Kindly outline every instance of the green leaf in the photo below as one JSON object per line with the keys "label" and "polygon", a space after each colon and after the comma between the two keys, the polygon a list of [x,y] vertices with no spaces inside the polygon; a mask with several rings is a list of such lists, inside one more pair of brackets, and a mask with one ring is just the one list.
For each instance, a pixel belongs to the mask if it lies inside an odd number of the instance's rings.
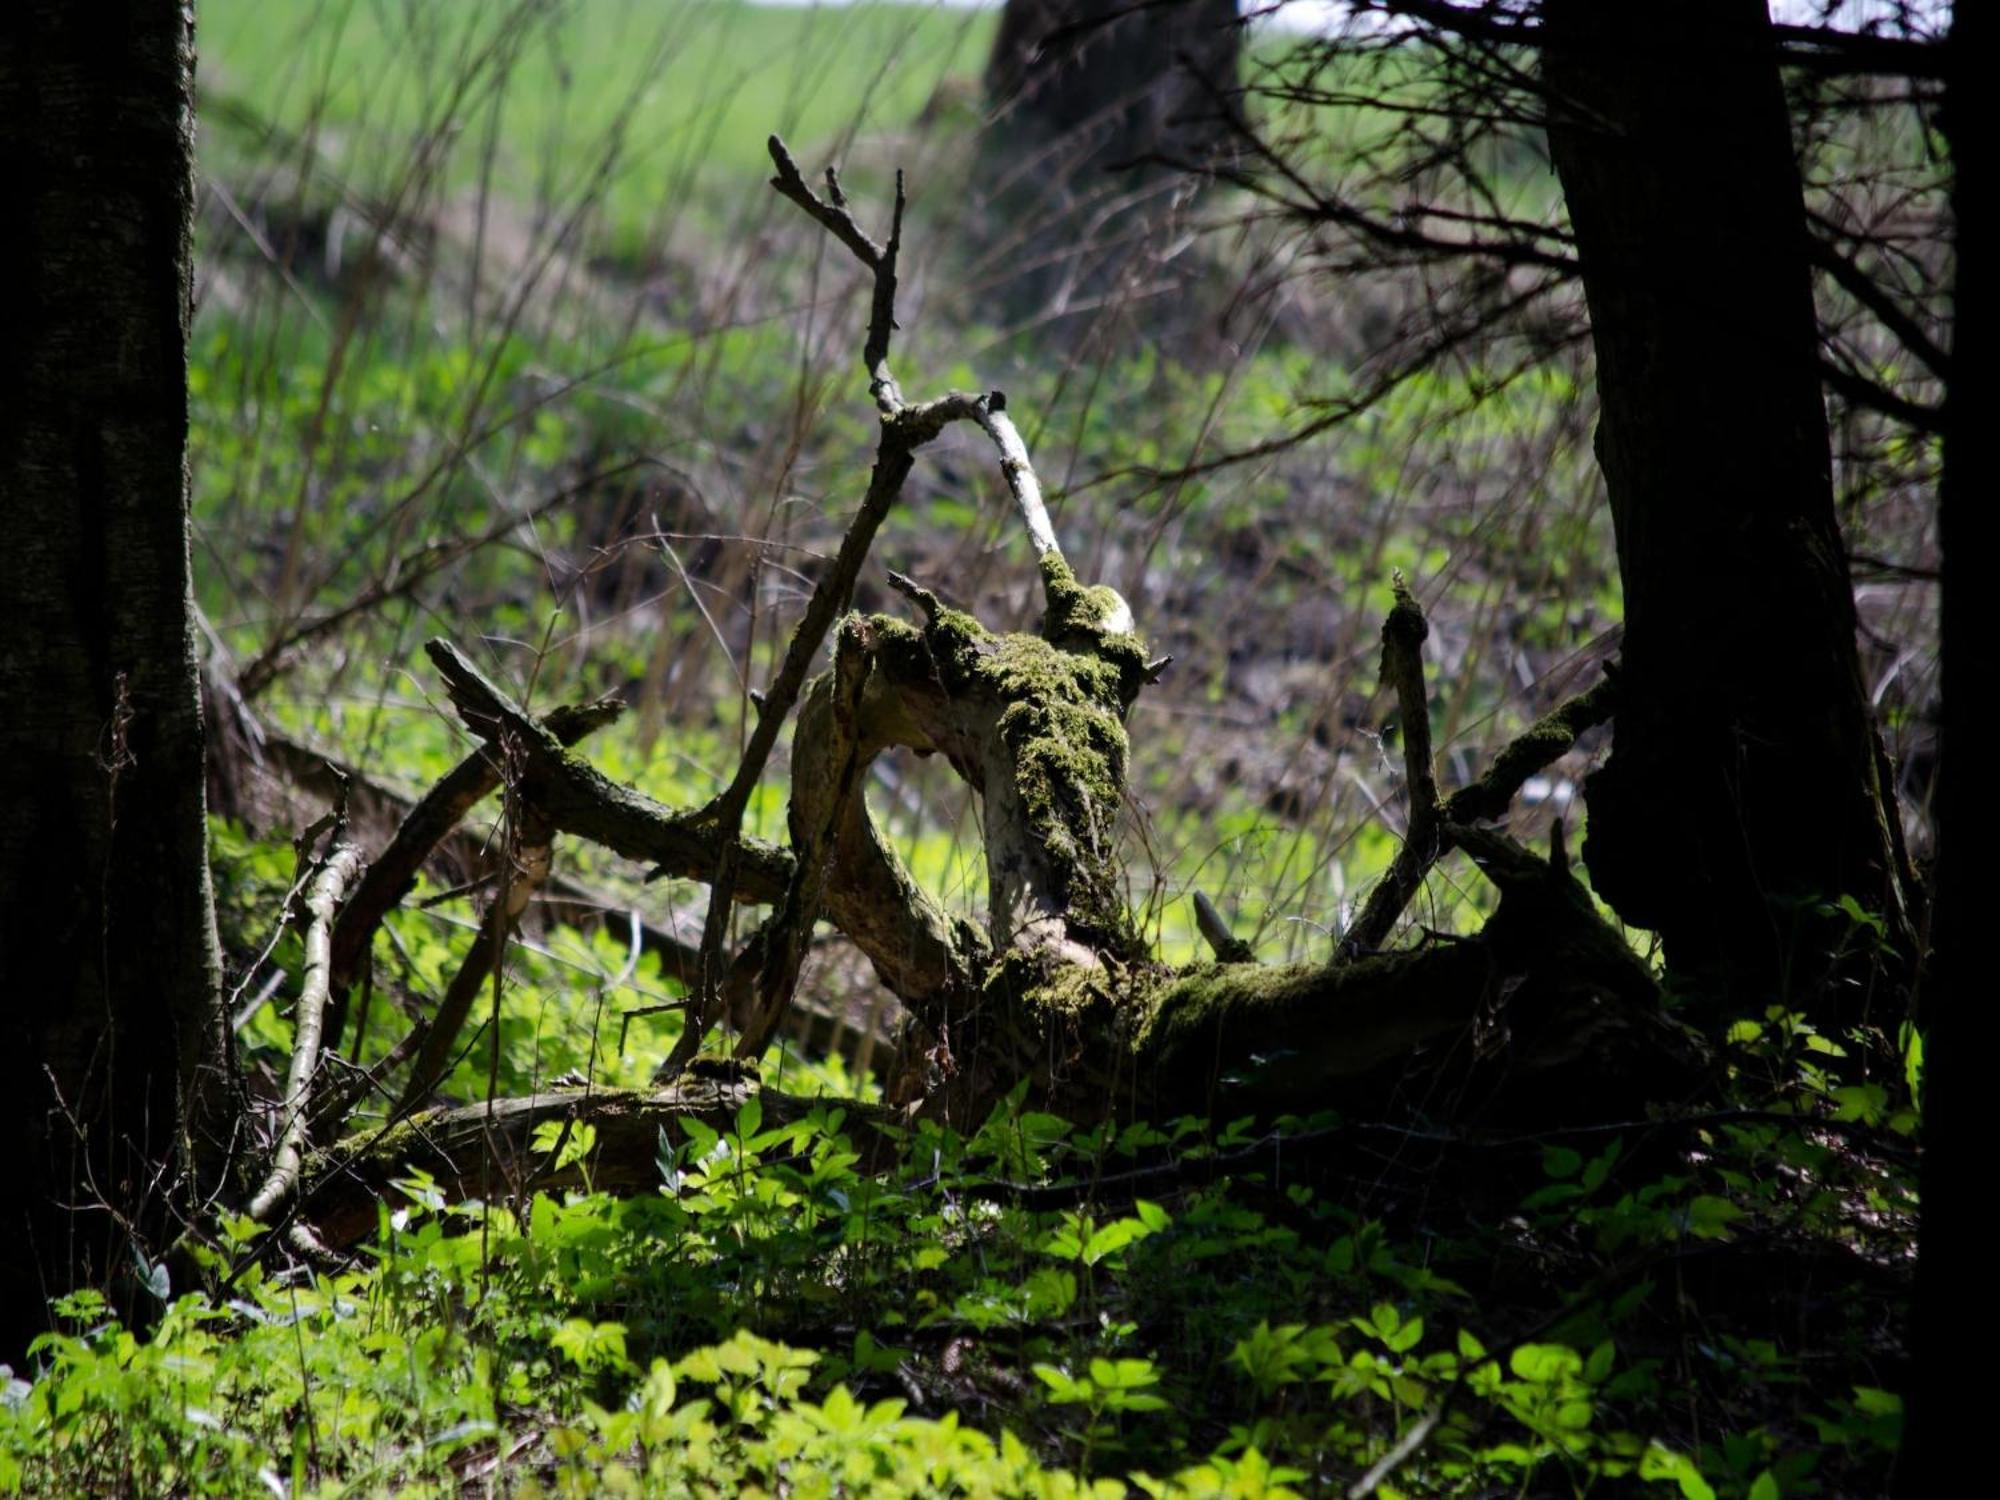
{"label": "green leaf", "polygon": [[1581,1154],[1571,1148],[1558,1146],[1544,1146],[1543,1151],[1543,1169],[1546,1175],[1560,1179],[1573,1176],[1582,1168]]}
{"label": "green leaf", "polygon": [[1836,1105],[1835,1120],[1840,1121],[1857,1121],[1871,1125],[1878,1124],[1886,1112],[1888,1101],[1887,1089],[1878,1084],[1864,1084],[1838,1087],[1831,1092]]}
{"label": "green leaf", "polygon": [[1729,1225],[1744,1216],[1744,1211],[1727,1199],[1712,1195],[1699,1195],[1688,1203],[1686,1210],[1687,1231],[1697,1239],[1718,1240],[1730,1238]]}
{"label": "green leaf", "polygon": [[1677,1483],[1685,1500],[1715,1500],[1715,1492],[1702,1476],[1698,1468],[1688,1456],[1654,1442],[1648,1446],[1640,1461],[1639,1474],[1643,1480],[1672,1480]]}
{"label": "green leaf", "polygon": [[1856,1386],[1854,1390],[1854,1402],[1857,1409],[1868,1416],[1902,1416],[1904,1406],[1903,1399],[1899,1394],[1879,1388]]}
{"label": "green leaf", "polygon": [[1555,1384],[1580,1373],[1584,1363],[1583,1358],[1576,1350],[1565,1345],[1528,1343],[1519,1346],[1510,1354],[1509,1365],[1515,1377],[1533,1384]]}
{"label": "green leaf", "polygon": [[1087,1401],[1094,1392],[1088,1381],[1079,1381],[1060,1368],[1046,1363],[1034,1363],[1031,1368],[1034,1374],[1051,1390],[1051,1400],[1059,1404],[1070,1404]]}
{"label": "green leaf", "polygon": [[1622,1138],[1614,1138],[1605,1151],[1591,1161],[1584,1171],[1580,1182],[1587,1192],[1595,1191],[1608,1177],[1611,1170],[1622,1154]]}

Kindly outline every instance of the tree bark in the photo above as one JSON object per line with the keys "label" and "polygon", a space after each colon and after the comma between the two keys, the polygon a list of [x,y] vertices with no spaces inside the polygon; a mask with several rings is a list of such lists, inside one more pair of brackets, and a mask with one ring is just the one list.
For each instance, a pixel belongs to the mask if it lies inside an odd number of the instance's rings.
{"label": "tree bark", "polygon": [[[1127,0],[1007,0],[988,65],[985,91],[999,124],[986,136],[980,181],[994,183],[1011,245],[1002,299],[1021,315],[1091,308],[1146,259],[1145,251],[1162,240],[1191,179],[1176,168],[1206,166],[1229,148],[1233,135],[1217,100],[1236,88],[1242,35],[1236,0],[1170,0],[1136,7]],[[1147,280],[1157,282],[1171,269],[1156,264]],[[1181,265],[1170,270],[1172,280],[1192,274]]]}
{"label": "tree bark", "polygon": [[0,678],[0,1111],[14,1168],[0,1240],[0,1358],[43,1326],[45,1298],[128,1267],[133,1244],[154,1252],[174,1201],[209,1190],[230,1155],[239,1114],[229,1030],[223,1013],[206,853],[202,723],[189,597],[186,350],[191,296],[193,12],[184,4],[15,0],[0,19],[0,156],[10,167],[8,231],[0,237],[0,281],[11,303],[0,365],[0,585],[13,619]]}
{"label": "tree bark", "polygon": [[1126,0],[1008,0],[986,70],[989,102],[1007,111],[1012,132],[1032,143],[1066,138],[1076,146],[1072,167],[1104,169],[1145,162],[1156,156],[1197,159],[1225,143],[1211,91],[1234,85],[1241,39],[1236,0],[1169,0],[1163,4],[1135,7]]}
{"label": "tree bark", "polygon": [[1820,985],[1841,927],[1816,913],[1817,904],[1849,894],[1905,934],[1903,898],[1875,734],[1857,663],[1855,609],[1834,509],[1827,428],[1819,385],[1803,203],[1768,17],[1761,0],[1689,0],[1667,29],[1652,8],[1547,0],[1543,68],[1551,96],[1550,146],[1577,240],[1597,359],[1598,452],[1612,508],[1626,609],[1617,727],[1610,761],[1589,779],[1586,860],[1598,890],[1625,921],[1660,932],[1671,968],[1735,1009],[1788,995],[1828,1019],[1855,1019],[1844,989]]}
{"label": "tree bark", "polygon": [[1973,1470],[1984,1442],[1984,1391],[1954,1375],[1954,1355],[1964,1342],[1966,1312],[1986,1299],[1986,1235],[1980,1230],[1984,1157],[1976,1092],[1994,1030],[1991,1003],[1977,1000],[1971,974],[1970,845],[1967,693],[1977,672],[1965,586],[1971,531],[1968,503],[1990,503],[1995,479],[1993,436],[1981,430],[1973,373],[1993,347],[1992,139],[1976,121],[1994,114],[1978,61],[1995,39],[1993,6],[1956,5],[1948,45],[1951,71],[1943,122],[1951,154],[1955,263],[1951,379],[1945,401],[1944,464],[1940,484],[1942,738],[1935,808],[1937,854],[1932,883],[1930,962],[1921,984],[1919,1015],[1925,1038],[1919,1254],[1911,1332],[1913,1381],[1895,1494],[1911,1498],[1949,1491],[1956,1476]]}

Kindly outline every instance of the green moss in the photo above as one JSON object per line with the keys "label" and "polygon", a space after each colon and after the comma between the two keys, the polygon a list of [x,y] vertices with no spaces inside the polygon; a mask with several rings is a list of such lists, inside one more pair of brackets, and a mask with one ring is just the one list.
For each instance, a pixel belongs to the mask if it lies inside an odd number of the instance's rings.
{"label": "green moss", "polygon": [[1198,1041],[1195,1051],[1208,1047],[1224,1014],[1239,1024],[1263,1011],[1279,1011],[1294,1005],[1306,991],[1325,986],[1325,968],[1319,965],[1259,965],[1252,962],[1194,966],[1158,989],[1149,1002],[1135,1041],[1142,1056],[1157,1059],[1182,1051]]}
{"label": "green moss", "polygon": [[1116,665],[1093,653],[1065,650],[1035,635],[1003,636],[980,664],[981,684],[1003,704],[995,727],[1011,758],[1028,837],[1043,851],[1056,888],[1050,893],[1062,903],[1072,924],[1089,941],[1129,949],[1128,918],[1118,889],[1117,822],[1126,783],[1129,747],[1122,720],[1121,677]]}
{"label": "green moss", "polygon": [[1076,622],[1084,604],[1084,597],[1088,591],[1080,582],[1060,554],[1051,552],[1040,560],[1039,568],[1043,581],[1046,606],[1044,633],[1051,636],[1058,634],[1065,626]]}
{"label": "green moss", "polygon": [[349,1166],[359,1162],[405,1163],[417,1158],[425,1144],[423,1127],[437,1111],[432,1110],[374,1127],[364,1128],[346,1136],[308,1160],[301,1174],[301,1182],[313,1182],[332,1165]]}
{"label": "green moss", "polygon": [[1041,563],[1048,606],[1041,634],[994,635],[969,614],[941,607],[923,628],[884,615],[851,621],[842,631],[864,631],[877,656],[899,677],[932,680],[952,698],[997,703],[996,731],[1009,756],[1028,838],[1041,853],[1053,896],[1080,938],[1118,956],[1137,956],[1140,948],[1120,893],[1117,824],[1127,781],[1129,746],[1122,719],[1145,682],[1145,645],[1134,631],[1103,631],[1101,621],[1125,606],[1113,590],[1083,586],[1058,555]]}
{"label": "green moss", "polygon": [[944,608],[928,626],[920,627],[890,616],[850,617],[842,626],[843,636],[865,631],[869,646],[898,677],[936,680],[948,693],[959,694],[974,686],[981,657],[991,649],[992,636],[972,615]]}

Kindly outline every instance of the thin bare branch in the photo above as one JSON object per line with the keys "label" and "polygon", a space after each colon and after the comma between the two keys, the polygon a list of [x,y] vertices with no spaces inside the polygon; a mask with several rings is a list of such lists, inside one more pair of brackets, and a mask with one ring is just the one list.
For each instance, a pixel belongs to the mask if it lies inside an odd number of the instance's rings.
{"label": "thin bare branch", "polygon": [[[410,809],[386,850],[372,863],[341,912],[333,932],[331,996],[326,1032],[329,1047],[338,1049],[342,1043],[351,991],[361,972],[380,922],[409,893],[425,861],[472,807],[500,785],[499,763],[490,751],[482,749],[467,756]],[[577,706],[556,708],[540,722],[566,748],[617,719],[624,710],[623,703],[608,698]]]}
{"label": "thin bare branch", "polygon": [[309,1119],[311,1091],[320,1055],[322,1030],[331,973],[331,933],[337,908],[362,867],[362,853],[356,845],[337,838],[321,867],[309,885],[303,903],[308,918],[301,992],[295,1008],[295,1037],[282,1106],[281,1129],[266,1178],[249,1200],[248,1213],[258,1221],[267,1221],[297,1184]]}
{"label": "thin bare branch", "polygon": [[512,810],[513,836],[506,857],[508,879],[491,900],[473,942],[424,1036],[397,1108],[398,1115],[416,1110],[450,1069],[454,1049],[482,986],[495,973],[513,927],[551,871],[553,827],[533,805],[516,800]]}
{"label": "thin bare branch", "polygon": [[887,362],[895,323],[897,268],[906,200],[904,177],[898,170],[890,235],[886,245],[879,244],[863,230],[849,208],[834,168],[827,167],[828,198],[813,193],[781,138],[774,134],[766,142],[777,172],[770,185],[820,223],[874,274],[870,318],[863,354],[872,396],[885,419],[902,410],[903,398]]}
{"label": "thin bare branch", "polygon": [[1004,393],[995,391],[985,400],[973,417],[997,447],[1002,475],[1021,515],[1038,559],[1061,554],[1025,442],[1007,412]]}

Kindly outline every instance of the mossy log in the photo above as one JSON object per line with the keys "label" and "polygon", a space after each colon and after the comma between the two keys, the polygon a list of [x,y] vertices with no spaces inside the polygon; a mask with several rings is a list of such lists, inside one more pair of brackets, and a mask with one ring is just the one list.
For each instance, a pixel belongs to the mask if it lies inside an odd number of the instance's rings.
{"label": "mossy log", "polygon": [[[759,1056],[789,1003],[813,923],[827,919],[863,951],[911,1019],[889,1094],[894,1104],[969,1127],[1024,1077],[1039,1103],[1073,1117],[1274,1114],[1377,1104],[1416,1072],[1488,1114],[1580,1118],[1601,1098],[1675,1097],[1697,1086],[1705,1062],[1697,1045],[1663,1015],[1648,969],[1598,914],[1561,854],[1539,858],[1496,832],[1454,822],[1460,799],[1432,807],[1426,846],[1465,848],[1502,893],[1498,911],[1480,933],[1405,950],[1285,967],[1233,961],[1175,971],[1152,960],[1126,912],[1115,824],[1126,790],[1126,713],[1153,672],[1137,634],[1103,628],[1123,602],[1081,586],[1055,552],[1041,560],[1048,609],[1038,634],[996,634],[903,579],[923,621],[850,614],[835,633],[835,666],[806,687],[793,749],[789,860],[756,851],[767,881],[741,887],[772,902],[772,914],[732,963],[727,987],[744,1057]],[[870,764],[896,750],[944,757],[983,800],[990,903],[984,931],[948,913],[920,888],[875,826],[864,795]],[[701,826],[590,773],[448,646],[432,647],[469,725],[505,739],[522,787],[560,826],[651,857]],[[1503,757],[1510,781],[1532,755],[1519,746]],[[1407,676],[1421,629],[1400,630]],[[1571,742],[1535,729],[1534,746]]]}
{"label": "mossy log", "polygon": [[[1075,1119],[1266,1116],[1419,1102],[1424,1111],[1532,1126],[1627,1112],[1633,1099],[1677,1100],[1701,1086],[1709,1063],[1700,1044],[1664,1014],[1651,974],[1570,873],[1559,832],[1546,859],[1489,828],[1524,782],[1615,708],[1608,686],[1541,719],[1475,785],[1442,799],[1431,763],[1421,608],[1399,575],[1384,635],[1383,678],[1402,708],[1409,809],[1405,847],[1327,963],[1262,967],[1209,909],[1201,922],[1220,962],[1175,970],[1155,959],[1127,908],[1118,829],[1127,792],[1127,712],[1167,663],[1151,661],[1123,599],[1079,580],[1061,555],[1027,452],[999,391],[906,403],[889,367],[902,195],[885,245],[863,233],[833,178],[820,198],[774,138],[775,183],[870,269],[875,288],[864,360],[884,434],[867,498],[791,640],[730,788],[705,809],[678,811],[608,779],[566,746],[590,726],[534,719],[447,641],[428,647],[463,721],[486,745],[439,791],[439,823],[497,776],[531,838],[536,867],[558,831],[711,887],[685,1030],[653,1091],[558,1093],[417,1114],[376,1135],[327,1148],[305,1173],[298,1208],[327,1244],[350,1244],[373,1228],[379,1194],[420,1168],[450,1197],[512,1197],[584,1184],[584,1170],[532,1145],[536,1128],[553,1120],[596,1130],[588,1182],[618,1192],[652,1187],[656,1140],[694,1115],[720,1127],[740,1108],[760,1057],[789,1009],[817,923],[830,922],[865,955],[909,1016],[883,1109],[849,1111],[856,1123],[880,1127],[924,1114],[969,1131],[1024,1080],[1035,1103]],[[1037,557],[1046,609],[1035,632],[997,633],[908,580],[889,575],[922,618],[839,613],[918,449],[955,421],[975,422],[989,436]],[[893,753],[942,756],[982,800],[988,903],[982,924],[952,913],[920,887],[873,822],[865,795],[872,765]],[[1479,933],[1380,952],[1438,857],[1463,850],[1501,892],[1496,912]],[[741,837],[742,812],[795,708],[786,849]],[[750,940],[727,956],[728,913],[737,903],[769,908]],[[697,1052],[725,1012],[739,1029],[737,1061]],[[814,1102],[765,1094],[766,1122],[796,1120]],[[832,668],[805,678],[831,627]],[[378,883],[399,892],[408,872],[391,867]]]}

